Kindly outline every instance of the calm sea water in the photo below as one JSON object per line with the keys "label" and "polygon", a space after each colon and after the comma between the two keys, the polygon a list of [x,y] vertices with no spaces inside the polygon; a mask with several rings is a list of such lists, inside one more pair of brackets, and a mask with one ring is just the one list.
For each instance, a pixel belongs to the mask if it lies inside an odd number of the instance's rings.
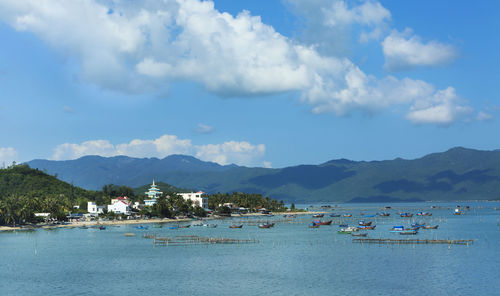
{"label": "calm sea water", "polygon": [[[246,225],[241,229],[228,229],[229,225],[240,218],[212,221],[218,224],[218,228],[193,227],[185,229],[171,230],[168,223],[162,228],[137,229],[133,226],[112,227],[101,231],[97,229],[78,229],[40,230],[33,232],[0,233],[0,295],[397,295],[499,295],[500,287],[500,209],[500,203],[458,203],[472,208],[461,216],[451,215],[456,203],[434,203],[439,209],[430,209],[431,203],[392,204],[391,217],[363,218],[377,225],[376,230],[368,231],[370,238],[406,238],[477,239],[473,245],[382,245],[353,243],[351,236],[337,234],[338,225],[322,226],[317,230],[306,227],[313,219],[310,215],[296,217],[294,223],[278,223],[272,229],[260,229],[253,225]],[[198,245],[167,247],[153,246],[152,240],[143,238],[142,234],[153,231],[162,236],[191,235],[248,239],[258,239],[260,243],[241,245]],[[370,215],[380,211],[385,204],[341,204],[333,212],[354,214],[352,219],[330,218],[339,223],[358,224],[361,212]],[[417,236],[402,236],[388,232],[393,225],[408,225],[415,221],[424,221],[430,224],[439,224],[438,230],[421,230]],[[434,216],[423,218],[401,218],[396,214],[401,211],[415,212],[419,210],[430,211]],[[136,237],[125,237],[124,232],[135,232]],[[282,219],[281,215],[266,219]]]}

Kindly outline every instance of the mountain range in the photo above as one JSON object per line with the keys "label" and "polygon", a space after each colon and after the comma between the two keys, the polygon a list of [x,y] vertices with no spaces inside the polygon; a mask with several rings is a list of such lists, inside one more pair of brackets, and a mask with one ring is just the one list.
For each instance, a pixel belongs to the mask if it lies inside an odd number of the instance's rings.
{"label": "mountain range", "polygon": [[399,158],[381,161],[353,161],[345,159],[332,160],[318,165],[301,165],[282,168],[252,168],[234,165],[220,165],[216,163],[202,161],[193,157],[184,155],[172,155],[162,159],[154,158],[133,158],[125,156],[108,157],[88,156],[66,161],[34,160],[27,162],[30,167],[37,168],[75,185],[88,189],[96,190],[107,184],[125,185],[135,187],[150,183],[153,179],[167,183],[180,188],[191,188],[209,193],[224,192],[237,192],[258,193],[288,202],[368,202],[375,201],[380,202],[434,200],[483,200],[500,198],[500,150],[486,151],[457,147],[441,153],[433,153],[417,159],[409,160]]}

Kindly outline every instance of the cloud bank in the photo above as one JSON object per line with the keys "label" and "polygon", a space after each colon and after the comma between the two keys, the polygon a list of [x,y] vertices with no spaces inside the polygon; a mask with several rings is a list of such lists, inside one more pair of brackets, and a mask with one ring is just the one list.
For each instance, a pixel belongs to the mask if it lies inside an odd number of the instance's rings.
{"label": "cloud bank", "polygon": [[155,139],[135,139],[127,143],[113,144],[106,140],[93,140],[84,142],[79,144],[73,143],[64,143],[56,147],[51,159],[58,160],[62,160],[75,159],[87,155],[97,155],[108,157],[120,155],[124,155],[132,157],[154,157],[163,158],[169,155],[176,154],[192,155],[202,160],[214,162],[224,165],[231,164],[235,164],[249,166],[269,166],[268,162],[262,161],[265,154],[265,145],[261,144],[256,145],[243,141],[230,141],[219,144],[195,145],[188,139],[180,139],[174,135],[164,135]]}
{"label": "cloud bank", "polygon": [[[398,79],[393,77],[377,78],[365,73],[349,59],[320,52],[314,44],[300,43],[281,35],[270,26],[263,23],[260,18],[244,11],[235,16],[215,9],[212,1],[185,0],[145,1],[50,0],[5,0],[0,2],[0,19],[18,30],[31,32],[62,53],[77,58],[81,64],[81,73],[84,79],[101,87],[126,92],[162,92],[171,83],[179,80],[194,81],[204,86],[207,90],[220,96],[233,97],[248,97],[298,91],[303,102],[309,104],[313,113],[331,112],[337,115],[343,115],[358,111],[371,112],[402,106],[409,108],[405,117],[414,122],[429,124],[442,124],[441,119],[431,120],[436,117],[415,116],[416,108],[431,101],[440,100],[440,90],[425,82],[408,78]],[[342,1],[335,1],[324,9],[322,14],[329,16],[324,24],[328,27],[342,27],[352,23],[359,23],[371,30],[364,31],[366,40],[379,37],[378,33],[390,17],[390,12],[376,1],[365,1],[360,6],[349,7]],[[451,108],[470,108],[465,101],[446,99]],[[433,63],[417,56],[417,63]],[[462,116],[446,116],[451,120],[459,120]],[[319,4],[332,3],[324,1],[312,1]],[[417,42],[410,38],[405,40],[412,44]],[[424,48],[435,45],[423,44]]]}

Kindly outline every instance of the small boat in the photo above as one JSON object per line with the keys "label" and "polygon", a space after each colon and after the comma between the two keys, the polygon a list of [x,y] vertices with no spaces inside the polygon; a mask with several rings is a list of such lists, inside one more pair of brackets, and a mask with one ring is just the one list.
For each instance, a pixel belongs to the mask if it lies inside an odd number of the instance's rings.
{"label": "small boat", "polygon": [[316,218],[320,218],[324,217],[324,214],[315,214],[311,217]]}
{"label": "small boat", "polygon": [[413,214],[405,212],[406,213],[400,213],[400,217],[413,217]]}
{"label": "small boat", "polygon": [[462,215],[462,211],[461,213],[460,209],[456,208],[454,211],[454,215]]}
{"label": "small boat", "polygon": [[195,223],[197,224],[192,224],[193,227],[200,227],[205,225],[202,223]]}
{"label": "small boat", "polygon": [[178,228],[188,228],[192,225],[179,225]]}
{"label": "small boat", "polygon": [[358,229],[354,227],[348,227],[346,228],[342,228],[336,233],[341,234],[352,234],[352,232],[354,232],[358,231]]}
{"label": "small boat", "polygon": [[366,218],[370,218],[375,217],[375,215],[361,215]]}
{"label": "small boat", "polygon": [[90,227],[86,226],[81,226],[78,228],[83,229],[87,229]]}
{"label": "small boat", "polygon": [[374,230],[376,226],[377,225],[372,225],[374,226],[358,226],[358,229],[363,230]]}
{"label": "small boat", "polygon": [[372,221],[368,222],[363,221],[359,221],[358,224],[360,226],[370,226],[372,223]]}
{"label": "small boat", "polygon": [[173,226],[169,226],[168,228],[174,230],[178,229],[180,227],[177,225]]}
{"label": "small boat", "polygon": [[420,228],[425,226],[427,224],[425,223],[417,223],[419,222],[411,224],[412,227],[415,228]]}
{"label": "small boat", "polygon": [[380,213],[379,212],[379,216],[386,217],[390,216],[390,213],[384,212]]}
{"label": "small boat", "polygon": [[101,226],[103,225],[99,226],[99,229],[102,230],[106,230],[106,226]]}
{"label": "small boat", "polygon": [[400,231],[399,234],[402,235],[414,235],[418,234],[418,230],[402,230],[404,231]]}
{"label": "small boat", "polygon": [[261,228],[269,228],[273,227],[273,224],[266,223],[264,224],[259,224],[258,227]]}
{"label": "small boat", "polygon": [[427,226],[426,227],[425,225],[420,228],[424,229],[438,229],[439,225]]}
{"label": "small boat", "polygon": [[242,228],[243,226],[243,224],[235,225],[237,224],[233,224],[228,227],[234,229],[237,228]]}
{"label": "small boat", "polygon": [[163,225],[161,224],[155,224],[151,227],[156,228],[163,228]]}
{"label": "small boat", "polygon": [[344,214],[343,217],[352,217],[352,214]]}
{"label": "small boat", "polygon": [[362,237],[366,237],[368,233],[364,232],[365,233],[351,233],[352,236]]}
{"label": "small boat", "polygon": [[352,234],[352,232],[354,231],[345,229],[341,229],[336,233],[341,234]]}
{"label": "small boat", "polygon": [[321,225],[314,223],[312,223],[307,226],[310,228],[319,228],[320,226]]}
{"label": "small boat", "polygon": [[348,225],[346,224],[340,224],[339,227],[348,227]]}
{"label": "small boat", "polygon": [[150,227],[146,226],[140,225],[135,228],[139,229],[143,229],[146,230]]}
{"label": "small boat", "polygon": [[203,224],[204,227],[215,228],[217,227],[217,224]]}
{"label": "small boat", "polygon": [[332,221],[333,220],[325,221],[315,220],[317,221],[313,221],[313,224],[322,225],[331,225]]}
{"label": "small boat", "polygon": [[339,214],[331,214],[328,216],[333,217],[341,217],[341,215]]}
{"label": "small boat", "polygon": [[389,231],[392,232],[400,232],[405,230],[404,226],[393,226],[393,228]]}
{"label": "small boat", "polygon": [[432,216],[432,213],[426,212],[417,212],[417,216]]}

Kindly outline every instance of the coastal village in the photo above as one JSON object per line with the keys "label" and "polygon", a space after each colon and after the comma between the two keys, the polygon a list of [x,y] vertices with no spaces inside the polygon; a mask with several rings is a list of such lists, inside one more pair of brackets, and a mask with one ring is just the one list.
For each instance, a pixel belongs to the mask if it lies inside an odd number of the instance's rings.
{"label": "coastal village", "polygon": [[[95,218],[100,214],[104,214],[105,211],[114,213],[120,215],[124,215],[128,217],[132,216],[134,209],[138,211],[142,209],[146,206],[151,207],[155,205],[163,193],[160,190],[153,179],[151,187],[145,193],[148,199],[144,199],[144,205],[137,201],[132,203],[130,199],[126,196],[121,196],[111,199],[111,204],[107,205],[98,205],[93,201],[89,201],[87,207],[88,214],[79,215],[79,217],[87,218]],[[200,207],[208,211],[208,199],[203,191],[199,191],[197,192],[175,193],[180,196],[186,201],[190,201],[193,207]],[[166,198],[171,197],[167,195]]]}

